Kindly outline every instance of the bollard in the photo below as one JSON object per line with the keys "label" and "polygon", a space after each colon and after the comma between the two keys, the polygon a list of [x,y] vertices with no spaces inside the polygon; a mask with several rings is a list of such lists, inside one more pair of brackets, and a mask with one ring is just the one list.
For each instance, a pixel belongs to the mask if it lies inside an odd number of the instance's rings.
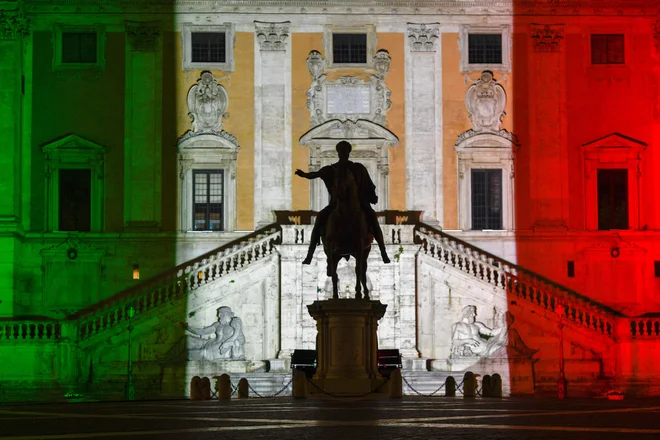
{"label": "bollard", "polygon": [[398,368],[391,372],[389,378],[390,394],[390,398],[402,398],[403,394],[403,382],[401,372]]}
{"label": "bollard", "polygon": [[298,370],[296,369],[294,374],[292,394],[293,398],[306,398],[308,394],[308,387],[306,375],[302,370]]}
{"label": "bollard", "polygon": [[245,378],[241,378],[238,383],[238,397],[239,399],[244,398],[249,398],[249,384],[247,379]]}
{"label": "bollard", "polygon": [[482,397],[493,397],[492,394],[492,379],[490,375],[484,375],[482,381]]}
{"label": "bollard", "polygon": [[455,397],[456,395],[456,382],[453,376],[448,376],[445,381],[445,396],[448,397]]}
{"label": "bollard", "polygon": [[232,393],[231,381],[229,375],[225,374],[220,375],[222,376],[217,377],[217,392],[218,400],[230,400]]}
{"label": "bollard", "polygon": [[476,379],[473,373],[469,371],[465,373],[463,380],[463,398],[472,398],[476,397]]}
{"label": "bollard", "polygon": [[501,398],[503,393],[502,387],[503,389],[502,379],[500,375],[496,373],[492,376],[491,381],[491,392],[492,390],[491,396],[493,397],[497,397]]}
{"label": "bollard", "polygon": [[210,379],[207,377],[203,377],[200,382],[200,385],[201,397],[203,400],[207,400],[211,399],[211,386]]}
{"label": "bollard", "polygon": [[193,400],[203,400],[200,383],[202,379],[198,376],[194,376],[191,380],[190,385],[190,399]]}

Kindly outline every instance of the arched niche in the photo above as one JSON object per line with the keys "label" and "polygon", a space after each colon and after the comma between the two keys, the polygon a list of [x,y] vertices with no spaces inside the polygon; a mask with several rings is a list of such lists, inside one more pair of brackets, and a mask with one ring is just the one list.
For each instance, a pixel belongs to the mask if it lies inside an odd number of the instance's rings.
{"label": "arched niche", "polygon": [[239,146],[235,137],[223,130],[216,133],[207,133],[195,135],[190,132],[178,142],[179,166],[179,231],[193,231],[193,205],[194,201],[193,190],[193,172],[197,170],[214,171],[222,171],[223,177],[222,203],[223,207],[223,231],[234,231],[236,227],[236,163]]}
{"label": "arched niche", "polygon": [[458,181],[459,228],[463,230],[474,230],[472,223],[472,170],[501,170],[501,193],[502,225],[501,230],[514,230],[514,154],[518,148],[518,144],[514,135],[502,129],[497,132],[480,132],[469,130],[458,137],[455,149],[457,156],[459,183]]}
{"label": "arched niche", "polygon": [[[379,200],[375,207],[377,211],[389,209],[389,147],[398,145],[398,137],[388,129],[369,120],[359,119],[357,121],[333,119],[325,122],[311,129],[300,138],[300,145],[309,147],[309,171],[316,171],[325,166],[334,163],[338,160],[336,145],[339,141],[345,140],[351,143],[353,147],[350,157],[352,161],[361,163],[366,167],[375,185]],[[329,196],[322,181],[315,179],[310,182],[310,205],[312,210],[320,210],[328,204]]]}

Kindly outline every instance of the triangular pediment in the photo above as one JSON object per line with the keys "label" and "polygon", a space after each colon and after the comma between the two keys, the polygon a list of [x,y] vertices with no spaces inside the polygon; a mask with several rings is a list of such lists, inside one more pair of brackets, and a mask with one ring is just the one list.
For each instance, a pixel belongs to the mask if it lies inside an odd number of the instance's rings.
{"label": "triangular pediment", "polygon": [[94,142],[74,134],[70,134],[48,143],[42,146],[42,151],[45,153],[56,151],[64,152],[65,151],[79,151],[83,150],[92,151],[99,153],[105,153],[106,148]]}
{"label": "triangular pediment", "polygon": [[346,140],[350,142],[370,140],[385,144],[389,146],[394,146],[398,144],[398,137],[387,128],[368,120],[360,119],[356,121],[348,120],[343,121],[334,119],[323,123],[311,129],[300,138],[300,145],[307,146],[316,143],[322,142]]}
{"label": "triangular pediment", "polygon": [[590,150],[608,148],[620,148],[637,150],[641,151],[648,145],[644,142],[617,132],[614,132],[599,138],[588,142],[582,145],[586,150]]}

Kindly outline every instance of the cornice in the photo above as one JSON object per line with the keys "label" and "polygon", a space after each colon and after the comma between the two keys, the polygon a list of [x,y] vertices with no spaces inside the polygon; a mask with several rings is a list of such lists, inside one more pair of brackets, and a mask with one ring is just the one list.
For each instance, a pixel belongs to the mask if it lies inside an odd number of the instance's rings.
{"label": "cornice", "polygon": [[296,14],[409,15],[633,15],[649,16],[659,14],[660,0],[462,0],[327,0],[120,0],[24,0],[27,12],[32,14],[47,13],[65,13],[94,12],[108,13],[145,12],[208,13]]}

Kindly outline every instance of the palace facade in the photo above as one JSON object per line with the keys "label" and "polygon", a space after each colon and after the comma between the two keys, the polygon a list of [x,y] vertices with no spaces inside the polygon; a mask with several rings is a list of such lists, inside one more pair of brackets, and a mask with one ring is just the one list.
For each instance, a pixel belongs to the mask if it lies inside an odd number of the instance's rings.
{"label": "palace facade", "polygon": [[[329,200],[324,184],[295,177],[295,169],[315,170],[336,160],[335,143],[344,139],[353,143],[352,159],[366,165],[376,186],[384,233],[393,262],[385,266],[373,254],[369,271],[373,295],[389,306],[378,333],[382,347],[401,349],[409,377],[430,384],[440,372],[505,370],[511,394],[552,391],[559,374],[559,335],[565,338],[566,376],[582,392],[620,388],[641,394],[658,393],[650,384],[659,374],[660,312],[660,154],[654,152],[660,136],[660,6],[656,0],[535,2],[519,0],[441,1],[113,1],[0,0],[0,243],[0,383],[9,399],[23,399],[22,389],[56,383],[52,396],[86,387],[88,393],[111,396],[126,379],[127,338],[133,338],[132,353],[139,395],[179,395],[193,373],[211,376],[223,370],[252,374],[285,371],[293,349],[314,347],[315,329],[304,305],[325,297],[328,286],[321,249],[313,266],[302,266],[313,217]],[[173,348],[185,335],[182,321],[199,328],[213,324],[220,306],[230,307],[245,337],[238,357],[189,359]],[[456,323],[479,322],[504,341],[482,353],[466,352],[457,344]],[[465,315],[467,305],[476,307],[476,319]],[[350,280],[349,264],[339,271]],[[171,365],[189,361],[181,372]]]}

